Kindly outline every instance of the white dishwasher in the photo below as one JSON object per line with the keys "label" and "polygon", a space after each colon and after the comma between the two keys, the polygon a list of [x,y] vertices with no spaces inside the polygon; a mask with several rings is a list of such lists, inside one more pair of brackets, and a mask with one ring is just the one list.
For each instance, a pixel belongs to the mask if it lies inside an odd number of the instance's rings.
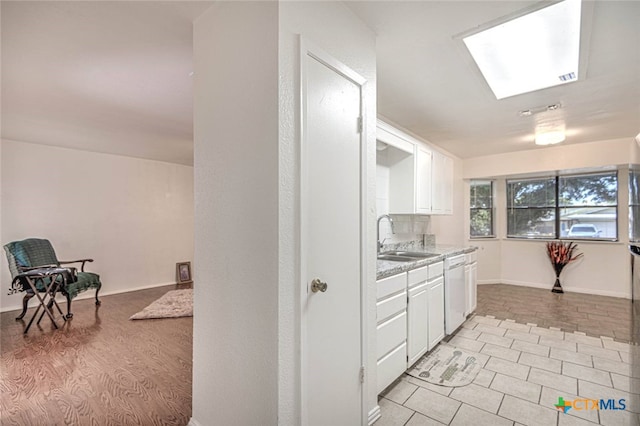
{"label": "white dishwasher", "polygon": [[444,263],[445,291],[445,329],[446,335],[452,334],[465,320],[466,301],[465,288],[465,255],[463,254],[446,258]]}

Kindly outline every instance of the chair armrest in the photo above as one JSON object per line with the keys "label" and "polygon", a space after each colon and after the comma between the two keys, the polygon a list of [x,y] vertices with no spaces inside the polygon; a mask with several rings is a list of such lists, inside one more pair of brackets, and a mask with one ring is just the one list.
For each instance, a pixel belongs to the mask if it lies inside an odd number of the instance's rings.
{"label": "chair armrest", "polygon": [[84,272],[84,267],[86,262],[92,262],[95,260],[91,259],[78,259],[80,260],[64,261],[59,261],[60,265],[64,264],[81,263],[81,271]]}

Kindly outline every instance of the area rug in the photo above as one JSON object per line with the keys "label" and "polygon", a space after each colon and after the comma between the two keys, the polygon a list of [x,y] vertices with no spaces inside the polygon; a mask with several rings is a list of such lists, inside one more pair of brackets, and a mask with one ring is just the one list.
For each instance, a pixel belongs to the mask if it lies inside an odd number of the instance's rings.
{"label": "area rug", "polygon": [[182,290],[173,290],[168,292],[164,295],[139,312],[130,317],[131,320],[167,318],[171,318],[193,316],[193,296],[192,289],[186,289]]}
{"label": "area rug", "polygon": [[408,373],[409,375],[436,385],[455,387],[468,385],[474,380],[481,368],[481,364],[476,359],[473,354],[458,348],[444,344],[440,344],[430,353],[424,356]]}

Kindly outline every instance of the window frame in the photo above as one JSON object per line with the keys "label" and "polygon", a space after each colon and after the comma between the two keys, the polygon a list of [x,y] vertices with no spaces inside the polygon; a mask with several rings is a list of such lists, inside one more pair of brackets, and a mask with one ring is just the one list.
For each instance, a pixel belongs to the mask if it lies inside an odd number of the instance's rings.
{"label": "window frame", "polygon": [[[629,209],[628,213],[629,219],[629,227],[628,234],[629,242],[636,243],[640,242],[640,223],[636,223],[636,219],[640,217],[640,196],[633,194],[632,186],[640,187],[640,166],[634,165],[630,165],[628,172],[628,187],[629,195],[628,193]],[[634,203],[634,197],[638,197],[638,199]],[[640,192],[640,188],[635,190]]]}
{"label": "window frame", "polygon": [[[470,202],[469,207],[469,239],[479,240],[480,239],[493,239],[497,238],[496,232],[495,207],[495,181],[490,179],[470,179],[470,185],[469,198]],[[471,234],[471,219],[474,211],[488,211],[490,216],[490,235],[479,235],[475,236]],[[471,189],[473,186],[473,182],[484,182],[489,184],[490,196],[489,194],[490,207],[472,207],[471,196]]]}
{"label": "window frame", "polygon": [[[533,178],[509,179],[505,180],[506,188],[505,192],[506,202],[506,239],[532,240],[570,240],[587,241],[610,242],[618,242],[620,238],[619,227],[619,200],[620,196],[619,177],[619,173],[617,169],[610,171],[596,171],[584,173],[559,174],[542,176]],[[615,204],[611,205],[598,205],[594,204],[574,205],[562,205],[560,198],[560,180],[575,177],[597,176],[608,174],[615,176],[616,190],[616,197]],[[571,237],[562,235],[562,218],[561,211],[573,208],[596,208],[598,207],[614,208],[615,212],[615,237],[606,238],[598,237]],[[554,216],[553,221],[554,235],[526,236],[510,234],[509,230],[509,209],[519,209],[526,210],[530,209],[547,210],[553,210]],[[552,179],[555,187],[555,206],[515,207],[510,195],[509,186],[510,182],[541,181],[547,179]]]}

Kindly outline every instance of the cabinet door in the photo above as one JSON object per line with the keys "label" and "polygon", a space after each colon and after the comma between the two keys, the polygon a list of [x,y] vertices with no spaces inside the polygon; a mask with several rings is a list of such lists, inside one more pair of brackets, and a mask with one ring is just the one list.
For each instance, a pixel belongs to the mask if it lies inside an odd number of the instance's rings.
{"label": "cabinet door", "polygon": [[432,188],[432,210],[434,214],[452,214],[453,196],[453,160],[440,152],[433,151]]}
{"label": "cabinet door", "polygon": [[408,307],[408,331],[407,335],[408,351],[408,355],[407,368],[414,364],[428,349],[428,310],[429,304],[428,297],[427,284],[426,282],[409,290]]}
{"label": "cabinet door", "polygon": [[471,286],[472,288],[471,281],[471,265],[467,264],[464,268],[465,268],[465,315],[469,315],[472,311],[471,309],[472,305]]}
{"label": "cabinet door", "polygon": [[473,263],[470,265],[469,280],[469,296],[470,300],[469,307],[470,308],[468,313],[471,313],[475,311],[477,306],[477,263]]}
{"label": "cabinet door", "polygon": [[444,278],[441,277],[428,284],[428,330],[429,342],[428,349],[431,350],[444,338],[445,332],[444,296]]}
{"label": "cabinet door", "polygon": [[422,147],[418,147],[416,160],[417,164],[416,171],[416,209],[415,213],[422,214],[430,214],[432,210],[432,152]]}

